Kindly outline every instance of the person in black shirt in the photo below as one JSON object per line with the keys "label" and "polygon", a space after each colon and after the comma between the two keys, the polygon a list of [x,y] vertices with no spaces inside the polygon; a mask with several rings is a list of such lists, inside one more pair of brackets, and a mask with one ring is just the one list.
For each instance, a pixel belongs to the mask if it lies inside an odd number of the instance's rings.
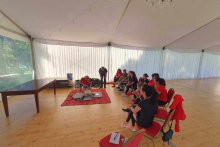
{"label": "person in black shirt", "polygon": [[149,77],[148,74],[144,73],[146,74],[143,74],[143,80],[142,78],[141,83],[146,84],[150,83],[149,82],[149,80],[147,78]]}
{"label": "person in black shirt", "polygon": [[154,114],[156,114],[158,110],[157,100],[158,96],[158,94],[153,86],[145,85],[143,85],[141,89],[141,97],[142,99],[134,109],[131,105],[130,107],[130,111],[128,117],[131,117],[132,121],[132,125],[129,126],[128,123],[128,121],[122,122],[124,123],[119,126],[124,127],[129,127],[132,131],[136,131],[135,128],[135,122],[136,122],[138,126],[145,128],[146,128],[150,127],[152,123],[154,118]]}
{"label": "person in black shirt", "polygon": [[101,67],[99,70],[99,72],[101,80],[101,84],[100,88],[103,88],[103,77],[104,79],[104,88],[106,88],[106,83],[107,69],[105,67]]}
{"label": "person in black shirt", "polygon": [[129,81],[126,85],[126,89],[125,94],[121,95],[123,96],[127,96],[126,95],[131,87],[132,89],[136,90],[137,89],[137,85],[138,81],[136,75],[134,71],[130,71],[130,77]]}

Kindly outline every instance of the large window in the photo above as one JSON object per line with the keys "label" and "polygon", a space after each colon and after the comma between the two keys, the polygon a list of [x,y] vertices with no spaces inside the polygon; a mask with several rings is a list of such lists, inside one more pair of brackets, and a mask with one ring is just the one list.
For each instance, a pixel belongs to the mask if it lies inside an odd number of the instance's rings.
{"label": "large window", "polygon": [[3,91],[11,87],[13,87],[22,83],[32,80],[32,76],[31,71],[32,71],[31,66],[30,52],[30,48],[29,44],[24,42],[5,37],[0,35],[0,91]]}

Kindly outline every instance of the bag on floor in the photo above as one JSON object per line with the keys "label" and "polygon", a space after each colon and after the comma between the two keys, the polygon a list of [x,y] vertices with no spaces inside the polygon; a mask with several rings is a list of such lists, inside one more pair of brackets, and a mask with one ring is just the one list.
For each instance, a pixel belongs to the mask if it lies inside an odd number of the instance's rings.
{"label": "bag on floor", "polygon": [[[172,128],[173,118],[172,116],[172,121],[168,131],[166,132],[163,131],[163,126],[162,129],[162,134],[163,134],[162,138],[163,142],[168,142],[168,146],[169,145],[169,141],[172,137],[174,132],[171,128]],[[169,116],[169,114],[173,111],[170,111],[167,117]],[[174,114],[175,116],[175,113]],[[167,119],[167,118],[166,117],[166,119]]]}
{"label": "bag on floor", "polygon": [[100,79],[94,78],[90,79],[92,80],[92,87],[100,87],[101,84],[99,83],[101,82]]}
{"label": "bag on floor", "polygon": [[75,88],[80,88],[80,80],[75,80]]}

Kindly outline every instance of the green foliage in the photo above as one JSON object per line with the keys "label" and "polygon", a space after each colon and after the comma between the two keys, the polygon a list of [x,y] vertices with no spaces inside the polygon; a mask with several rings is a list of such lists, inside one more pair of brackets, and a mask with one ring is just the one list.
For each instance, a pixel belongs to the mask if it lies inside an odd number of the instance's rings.
{"label": "green foliage", "polygon": [[[11,39],[0,35],[0,91],[20,84],[31,80],[31,69],[30,48],[29,44],[21,41]],[[5,76],[7,75],[11,75],[12,73],[12,76]],[[17,74],[16,78],[15,80],[14,78]],[[14,79],[10,79],[11,78],[12,78]]]}

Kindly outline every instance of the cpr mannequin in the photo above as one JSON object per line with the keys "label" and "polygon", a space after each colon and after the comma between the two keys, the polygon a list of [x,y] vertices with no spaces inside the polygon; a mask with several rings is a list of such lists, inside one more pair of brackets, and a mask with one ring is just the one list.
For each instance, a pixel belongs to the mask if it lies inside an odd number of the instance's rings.
{"label": "cpr mannequin", "polygon": [[92,92],[91,89],[86,89],[84,92],[85,96],[92,96]]}

